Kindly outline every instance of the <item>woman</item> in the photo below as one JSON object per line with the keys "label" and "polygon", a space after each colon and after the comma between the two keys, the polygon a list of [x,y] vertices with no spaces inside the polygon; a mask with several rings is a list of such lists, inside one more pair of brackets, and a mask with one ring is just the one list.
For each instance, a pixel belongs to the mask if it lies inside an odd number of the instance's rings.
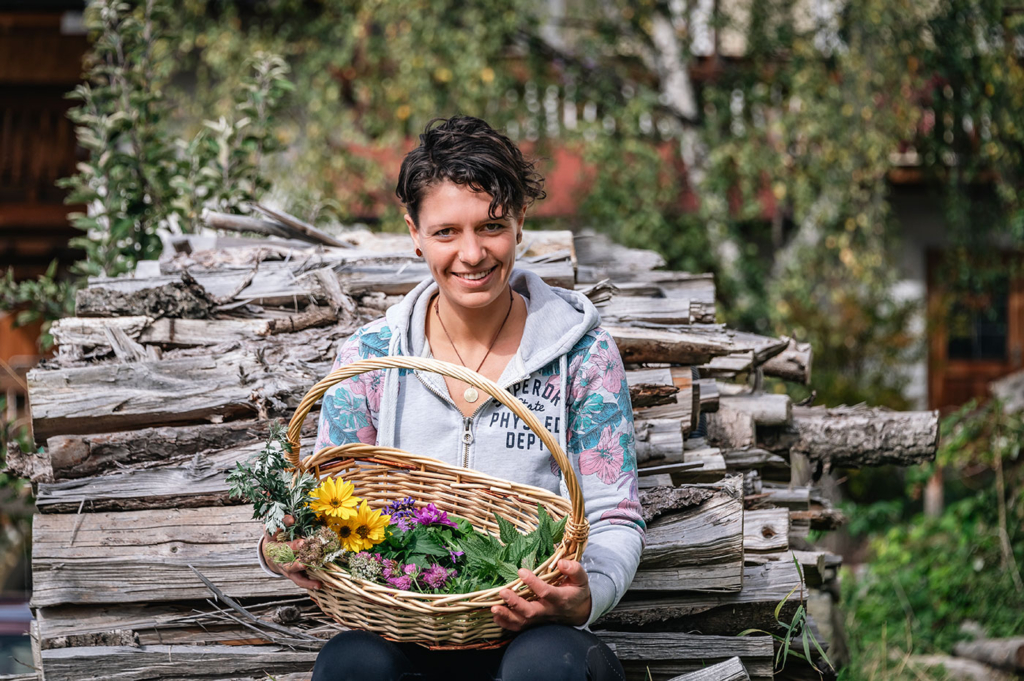
{"label": "woman", "polygon": [[[528,602],[507,589],[500,593],[506,604],[491,609],[496,623],[507,630],[524,633],[498,651],[432,652],[415,645],[396,645],[368,632],[343,632],[326,644],[317,659],[312,680],[428,678],[431,673],[480,679],[622,679],[622,668],[610,650],[585,628],[613,607],[631,582],[643,547],[644,531],[637,494],[632,412],[622,362],[611,336],[600,328],[597,310],[582,294],[548,286],[537,275],[513,268],[527,207],[543,196],[542,181],[514,143],[477,118],[458,117],[429,123],[418,147],[404,158],[396,192],[406,208],[405,220],[417,252],[427,263],[431,275],[382,318],[361,328],[341,348],[334,368],[362,358],[394,355],[428,356],[467,367],[498,383],[524,402],[566,450],[580,480],[591,530],[582,561],[561,560],[558,567],[568,578],[557,588],[543,583],[525,568],[519,575],[538,597]],[[507,408],[460,381],[430,373],[377,370],[338,383],[324,396],[316,448],[358,441],[402,448],[496,476],[567,494],[559,469],[537,437]],[[319,588],[297,565],[271,565],[269,572],[283,574],[304,588]]]}

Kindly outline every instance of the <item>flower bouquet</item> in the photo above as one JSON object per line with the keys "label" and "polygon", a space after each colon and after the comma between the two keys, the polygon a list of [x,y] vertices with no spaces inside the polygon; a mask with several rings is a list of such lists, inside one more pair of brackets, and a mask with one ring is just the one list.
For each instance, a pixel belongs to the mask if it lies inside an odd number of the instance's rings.
{"label": "flower bouquet", "polygon": [[[507,587],[527,599],[533,595],[518,577],[517,568],[530,566],[539,580],[553,585],[563,578],[556,565],[561,558],[580,560],[588,533],[581,488],[558,442],[520,401],[487,379],[463,367],[425,358],[378,357],[357,361],[336,369],[307,393],[292,418],[284,442],[278,430],[259,457],[236,468],[229,478],[234,493],[252,501],[255,515],[278,542],[307,537],[299,556],[294,555],[323,586],[308,593],[323,611],[345,627],[374,631],[392,640],[413,642],[436,648],[484,648],[502,644],[505,632],[494,622],[490,607],[504,603],[497,592]],[[326,447],[303,459],[299,455],[299,437],[306,415],[330,387],[353,376],[381,368],[432,371],[467,382],[504,405],[537,434],[561,469],[568,499],[538,487],[509,481],[395,448],[358,442]],[[287,546],[273,546],[283,562],[288,560]],[[285,515],[293,516],[295,522],[285,527]]]}

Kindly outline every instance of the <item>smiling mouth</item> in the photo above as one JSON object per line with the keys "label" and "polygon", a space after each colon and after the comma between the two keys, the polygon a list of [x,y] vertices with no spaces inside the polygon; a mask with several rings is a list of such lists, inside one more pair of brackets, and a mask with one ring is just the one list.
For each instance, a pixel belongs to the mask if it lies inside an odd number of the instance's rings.
{"label": "smiling mouth", "polygon": [[476,281],[485,278],[498,267],[496,266],[484,271],[473,273],[451,273],[456,277],[470,281]]}

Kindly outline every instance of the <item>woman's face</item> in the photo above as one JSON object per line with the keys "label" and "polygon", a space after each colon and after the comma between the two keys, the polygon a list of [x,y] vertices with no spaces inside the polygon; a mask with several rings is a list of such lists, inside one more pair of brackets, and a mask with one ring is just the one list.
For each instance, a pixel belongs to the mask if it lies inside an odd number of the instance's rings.
{"label": "woman's face", "polygon": [[502,294],[512,272],[518,236],[523,224],[512,217],[488,218],[488,211],[492,196],[483,192],[474,192],[469,188],[446,180],[427,190],[420,204],[419,229],[408,214],[405,218],[416,247],[420,249],[446,303],[466,309],[486,308],[500,298],[504,306]]}

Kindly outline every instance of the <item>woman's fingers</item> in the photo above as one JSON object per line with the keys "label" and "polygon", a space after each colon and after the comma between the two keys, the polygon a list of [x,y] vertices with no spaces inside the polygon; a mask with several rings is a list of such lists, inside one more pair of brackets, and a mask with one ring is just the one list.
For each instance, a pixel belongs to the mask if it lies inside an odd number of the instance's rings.
{"label": "woman's fingers", "polygon": [[567,579],[564,584],[571,584],[578,587],[582,587],[589,584],[589,579],[586,572],[578,561],[564,559],[559,561],[558,566],[559,571],[563,573]]}
{"label": "woman's fingers", "polygon": [[553,594],[555,588],[543,581],[530,570],[522,567],[518,572],[520,579],[541,599],[547,598]]}
{"label": "woman's fingers", "polygon": [[526,618],[511,611],[506,606],[492,606],[491,610],[494,622],[499,626],[504,629],[517,632],[522,630],[526,625]]}
{"label": "woman's fingers", "polygon": [[283,574],[297,585],[303,588],[310,589],[318,589],[322,587],[322,583],[316,580],[309,578],[305,571],[305,567],[297,561],[281,566]]}

